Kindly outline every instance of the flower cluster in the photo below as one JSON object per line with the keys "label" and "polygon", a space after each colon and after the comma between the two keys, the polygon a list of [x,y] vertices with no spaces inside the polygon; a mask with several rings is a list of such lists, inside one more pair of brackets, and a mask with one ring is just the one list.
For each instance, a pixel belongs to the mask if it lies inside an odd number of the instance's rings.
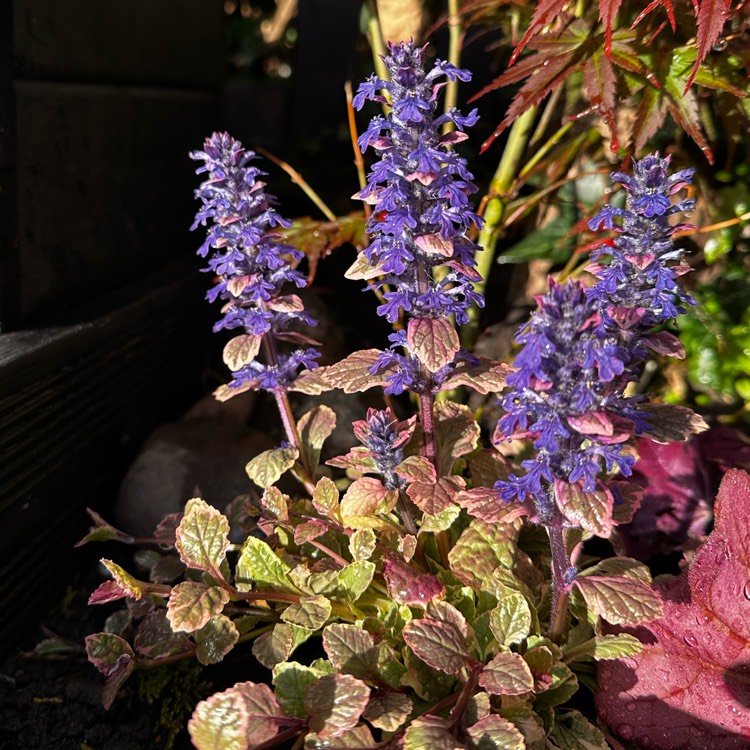
{"label": "flower cluster", "polygon": [[404,460],[404,452],[403,448],[410,438],[414,430],[415,420],[398,421],[390,409],[378,410],[370,408],[366,420],[360,420],[353,423],[354,434],[367,450],[367,454],[362,454],[372,461],[376,470],[382,477],[386,487],[396,489],[403,487],[405,483],[403,479],[394,473],[394,469]]}
{"label": "flower cluster", "polygon": [[504,500],[533,498],[541,513],[550,503],[544,483],[551,485],[555,479],[570,483],[580,482],[585,492],[595,491],[599,471],[618,469],[625,476],[630,475],[633,457],[623,452],[623,445],[636,429],[644,428],[644,419],[637,409],[637,397],[624,397],[614,384],[624,371],[628,354],[601,329],[601,314],[581,283],[573,280],[558,285],[551,278],[549,293],[538,298],[538,309],[527,324],[522,327],[516,339],[524,347],[515,360],[516,371],[507,377],[507,383],[514,388],[500,402],[507,413],[500,419],[499,428],[507,437],[533,437],[536,456],[520,464],[528,471],[522,478],[511,473],[507,481],[498,482],[496,486]]}
{"label": "flower cluster", "polygon": [[[265,183],[258,179],[265,173],[249,164],[258,157],[226,133],[215,133],[205,141],[204,150],[191,152],[190,158],[205,162],[195,173],[208,173],[208,177],[194,193],[203,204],[191,229],[210,224],[206,240],[197,253],[204,258],[212,251],[206,270],[218,277],[218,283],[206,294],[209,300],[224,299],[223,318],[215,324],[214,330],[243,328],[258,344],[262,336],[294,337],[287,330],[293,321],[315,326],[315,321],[306,313],[298,296],[281,296],[283,285],[290,283],[300,288],[306,285],[305,277],[291,265],[305,257],[300,251],[285,243],[274,228],[291,226],[274,210],[275,199],[264,192]],[[255,387],[272,390],[290,385],[299,367],[314,368],[319,354],[313,348],[299,349],[289,354],[274,354],[271,361],[263,363],[254,358],[237,371],[231,385],[235,387],[248,383]]]}
{"label": "flower cluster", "polygon": [[669,157],[660,158],[658,154],[653,154],[633,163],[633,176],[618,172],[612,174],[612,181],[622,183],[628,194],[625,209],[608,204],[588,224],[592,230],[609,229],[619,233],[614,241],[599,248],[594,256],[595,261],[606,254],[612,257],[607,265],[596,262],[589,268],[598,279],[588,294],[599,303],[605,317],[620,325],[627,319],[626,328],[634,333],[645,331],[674,318],[685,311],[684,304],[694,304],[693,300],[677,285],[677,277],[689,269],[684,263],[671,268],[669,263],[680,259],[682,251],[674,249],[673,234],[688,225],[670,225],[670,217],[693,209],[695,201],[686,197],[673,204],[669,197],[690,184],[694,169],[687,169],[668,175]]}

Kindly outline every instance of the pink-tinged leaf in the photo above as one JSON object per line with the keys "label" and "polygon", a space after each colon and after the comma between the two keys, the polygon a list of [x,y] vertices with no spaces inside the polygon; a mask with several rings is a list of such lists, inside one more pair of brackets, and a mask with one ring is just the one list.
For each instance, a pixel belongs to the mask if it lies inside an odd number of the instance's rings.
{"label": "pink-tinged leaf", "polygon": [[328,369],[327,367],[318,367],[313,370],[304,370],[296,377],[293,383],[289,388],[290,391],[299,392],[308,395],[318,395],[331,390],[332,386],[325,380],[325,375]]}
{"label": "pink-tinged leaf", "polygon": [[292,468],[299,457],[298,449],[294,448],[278,448],[264,451],[259,454],[249,461],[245,468],[248,475],[255,484],[264,489],[276,483],[286,471]]}
{"label": "pink-tinged leaf", "polygon": [[405,625],[402,634],[405,642],[420,659],[433,668],[448,674],[457,674],[467,663],[471,658],[466,646],[464,638],[452,624],[429,619],[412,620]]}
{"label": "pink-tinged leaf", "polygon": [[174,632],[193,632],[203,627],[212,618],[221,614],[224,606],[229,600],[230,596],[228,592],[217,586],[210,586],[201,582],[187,581],[174,586],[167,605],[167,617]]}
{"label": "pink-tinged leaf", "polygon": [[399,729],[410,715],[413,707],[412,701],[406,694],[395,692],[378,693],[371,699],[363,716],[373,726],[384,731],[393,732]]}
{"label": "pink-tinged leaf", "polygon": [[409,497],[422,511],[431,515],[437,515],[451,506],[454,502],[458,493],[465,487],[465,481],[459,476],[446,476],[433,483],[417,482],[411,483],[406,490]]}
{"label": "pink-tinged leaf", "polygon": [[378,666],[378,649],[371,634],[360,627],[348,624],[332,623],[323,630],[323,646],[330,661],[337,670],[367,681],[378,683],[381,679]]}
{"label": "pink-tinged leaf", "polygon": [[534,690],[534,678],[527,664],[521,655],[507,651],[498,654],[486,665],[479,678],[479,685],[492,695],[519,695]]}
{"label": "pink-tinged leaf", "polygon": [[578,526],[597,536],[608,538],[612,531],[613,525],[612,513],[614,502],[612,494],[607,487],[602,486],[591,492],[584,491],[581,482],[573,484],[555,480],[554,488],[556,502],[561,512],[573,525]]}
{"label": "pink-tinged leaf", "polygon": [[134,669],[135,663],[135,658],[131,647],[125,640],[116,635],[107,633],[98,633],[86,637],[85,641],[88,658],[107,679],[102,692],[102,700],[105,710],[110,708],[120,688]]}
{"label": "pink-tinged leaf", "polygon": [[390,597],[399,604],[417,607],[424,609],[432,599],[445,597],[445,587],[432,573],[418,573],[416,569],[404,563],[395,556],[388,556],[384,562],[383,571]]}
{"label": "pink-tinged leaf", "polygon": [[320,405],[315,407],[301,417],[297,425],[302,445],[302,449],[310,466],[314,469],[318,464],[321,450],[326,440],[333,432],[336,426],[336,414],[329,406]]}
{"label": "pink-tinged leaf", "polygon": [[[248,711],[241,697],[234,687],[221,693],[217,693],[198,703],[188,723],[188,729],[193,745],[199,750],[247,750],[250,746],[248,742]],[[276,728],[273,724],[273,735],[264,732],[262,727],[256,727],[260,736],[268,739],[276,735]]]}
{"label": "pink-tinged leaf", "polygon": [[452,240],[446,240],[439,234],[432,234],[430,235],[421,235],[416,238],[415,243],[420,250],[428,254],[439,255],[449,259],[453,254],[453,245]]}
{"label": "pink-tinged leaf", "polygon": [[103,542],[104,541],[117,540],[126,543],[133,543],[134,538],[117,529],[109,524],[98,514],[90,508],[85,508],[94,523],[87,534],[73,546],[79,547],[88,542],[95,541]]}
{"label": "pink-tinged leaf", "polygon": [[644,644],[642,653],[626,659],[599,663],[597,705],[600,717],[621,736],[655,750],[743,750],[750,745],[750,681],[748,677],[750,644],[750,476],[742,470],[730,470],[722,482],[715,505],[716,521],[715,529],[680,576],[659,587],[664,603],[664,617],[632,631]]}
{"label": "pink-tinged leaf", "polygon": [[350,450],[347,454],[330,459],[326,461],[326,465],[347,470],[351,470],[362,474],[367,473],[378,473],[376,464],[373,458],[373,453],[363,446],[356,446]]}
{"label": "pink-tinged leaf", "polygon": [[368,349],[355,352],[339,362],[327,368],[323,378],[328,385],[335,388],[339,388],[350,394],[360,392],[376,386],[385,386],[392,368],[384,368],[374,375],[370,371],[380,356],[381,352],[375,349]]}
{"label": "pink-tinged leaf", "polygon": [[622,1],[623,0],[599,0],[599,17],[605,28],[605,52],[608,58],[611,52],[612,40],[612,33],[615,20]]}
{"label": "pink-tinged leaf", "polygon": [[308,726],[322,739],[336,737],[356,726],[369,701],[370,689],[364,682],[350,675],[332,674],[323,676],[309,687],[304,700],[305,707],[309,713]]}
{"label": "pink-tinged leaf", "polygon": [[438,463],[444,473],[450,473],[457,458],[475,450],[478,444],[480,435],[480,429],[470,408],[464,405],[448,400],[437,402],[435,406],[436,432]]}
{"label": "pink-tinged leaf", "polygon": [[395,469],[395,473],[404,479],[409,482],[421,482],[434,483],[437,479],[436,471],[433,464],[429,460],[422,456],[410,456],[400,463]]}
{"label": "pink-tinged leaf", "polygon": [[139,624],[134,637],[134,645],[138,654],[149,659],[160,659],[177,653],[189,651],[194,649],[194,645],[188,637],[174,633],[167,619],[165,610],[161,608],[148,614]]}
{"label": "pink-tinged leaf", "polygon": [[290,313],[293,312],[300,312],[304,310],[304,304],[298,295],[290,294],[292,295],[279,296],[268,301],[267,305],[272,311]]}
{"label": "pink-tinged leaf", "polygon": [[320,521],[312,520],[295,525],[294,530],[294,543],[299,546],[305,543],[316,539],[326,533],[328,529],[327,525]]}
{"label": "pink-tinged leaf", "polygon": [[509,67],[514,64],[520,54],[528,43],[530,39],[542,29],[556,19],[565,6],[568,4],[568,0],[544,0],[536,5],[533,16],[530,24],[523,36],[515,48],[508,63]]}
{"label": "pink-tinged leaf", "polygon": [[473,489],[459,492],[455,498],[455,502],[463,508],[471,515],[490,523],[508,523],[527,515],[528,511],[518,502],[506,503],[500,499],[498,493],[490,487],[478,487]]}
{"label": "pink-tinged leaf", "polygon": [[349,516],[365,516],[391,512],[398,499],[398,491],[394,489],[387,489],[380,480],[374,477],[362,477],[351,484],[341,500],[340,509],[341,516],[345,519]]}
{"label": "pink-tinged leaf", "polygon": [[629,577],[598,575],[579,575],[574,583],[582,595],[589,610],[612,624],[632,625],[658,618],[662,615],[662,604],[659,596],[646,582]]}
{"label": "pink-tinged leaf", "polygon": [[672,404],[658,404],[652,403],[641,406],[642,410],[648,413],[651,424],[651,429],[647,434],[648,438],[659,443],[666,443],[686,440],[691,436],[702,432],[708,429],[708,425],[702,417],[686,407]]}
{"label": "pink-tinged leaf", "polygon": [[382,276],[385,272],[381,264],[372,264],[363,252],[360,252],[354,262],[344,274],[344,277],[350,280],[370,280]]}
{"label": "pink-tinged leaf", "polygon": [[334,482],[328,477],[322,477],[315,486],[312,497],[313,506],[318,513],[335,521],[340,521],[339,500],[339,491]]}
{"label": "pink-tinged leaf", "polygon": [[[121,567],[110,560],[102,559],[101,561],[113,577],[115,584],[123,591],[125,596],[129,597],[135,600],[140,600],[149,585],[136,579]],[[93,603],[102,603],[100,602],[90,602]]]}
{"label": "pink-tinged leaf", "polygon": [[[527,746],[524,735],[512,722],[496,714],[492,714],[477,722],[466,730],[472,741],[472,747],[483,749],[498,748],[505,750],[524,750]],[[574,746],[570,745],[571,750]]]}
{"label": "pink-tinged leaf", "polygon": [[729,15],[731,5],[730,0],[700,0],[697,15],[697,56],[685,89],[686,93],[692,84],[697,74],[699,67],[718,38]]}
{"label": "pink-tinged leaf", "polygon": [[407,346],[411,354],[417,357],[431,372],[435,373],[446,365],[452,362],[460,347],[458,335],[451,321],[447,318],[413,318],[408,321],[407,336]]}
{"label": "pink-tinged leaf", "polygon": [[242,334],[230,340],[225,346],[223,352],[223,359],[225,363],[232,371],[236,371],[253,362],[259,351],[262,339],[261,335]]}
{"label": "pink-tinged leaf", "polygon": [[613,424],[611,419],[605,412],[593,412],[578,416],[572,416],[567,418],[568,424],[579,433],[583,435],[612,436],[614,432]]}
{"label": "pink-tinged leaf", "polygon": [[106,581],[99,585],[95,591],[93,591],[88,600],[88,605],[102,604],[124,598],[128,595],[127,591],[116,582],[118,581]]}
{"label": "pink-tinged leaf", "polygon": [[464,362],[457,367],[441,386],[440,390],[450,390],[460,386],[465,386],[471,388],[481,394],[485,395],[502,391],[505,386],[505,379],[512,369],[508,364],[494,361],[483,357],[479,357],[480,363],[474,366]]}
{"label": "pink-tinged leaf", "polygon": [[458,632],[465,638],[469,638],[469,627],[465,617],[456,607],[447,602],[440,599],[434,599],[429,602],[425,611],[426,617],[435,620],[448,623],[455,627]]}
{"label": "pink-tinged leaf", "polygon": [[672,357],[679,359],[684,359],[685,355],[685,351],[684,347],[678,338],[668,331],[661,331],[661,332],[643,335],[641,339],[648,348],[660,355]]}
{"label": "pink-tinged leaf", "polygon": [[288,508],[289,497],[283,493],[276,487],[272,485],[267,487],[260,499],[260,504],[262,509],[276,518],[281,521],[286,521],[289,519]]}

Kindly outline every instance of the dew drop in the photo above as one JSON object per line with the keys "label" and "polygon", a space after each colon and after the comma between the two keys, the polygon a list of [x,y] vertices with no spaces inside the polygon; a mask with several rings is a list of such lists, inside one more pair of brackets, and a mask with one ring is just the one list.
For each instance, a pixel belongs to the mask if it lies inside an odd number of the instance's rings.
{"label": "dew drop", "polygon": [[726,38],[719,38],[716,43],[712,44],[712,50],[716,52],[721,52],[725,50],[728,46],[728,42]]}
{"label": "dew drop", "polygon": [[698,640],[694,634],[687,634],[683,639],[686,644],[687,645],[692,647],[697,645],[698,641]]}
{"label": "dew drop", "polygon": [[648,735],[643,735],[640,739],[640,743],[644,748],[648,748],[652,746],[652,741],[650,736]]}
{"label": "dew drop", "polygon": [[750,582],[746,582],[744,585],[743,590],[743,595],[746,599],[750,600]]}
{"label": "dew drop", "polygon": [[625,707],[628,712],[632,712],[636,710],[637,707],[635,702],[631,701],[632,702],[627,703]]}
{"label": "dew drop", "polygon": [[616,729],[617,733],[622,737],[627,740],[632,739],[634,735],[633,726],[624,723],[617,726]]}

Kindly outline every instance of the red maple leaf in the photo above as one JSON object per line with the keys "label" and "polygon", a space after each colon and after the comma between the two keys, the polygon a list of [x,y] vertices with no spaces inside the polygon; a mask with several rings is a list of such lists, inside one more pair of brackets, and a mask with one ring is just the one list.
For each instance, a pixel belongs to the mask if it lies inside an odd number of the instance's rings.
{"label": "red maple leaf", "polygon": [[687,569],[659,589],[664,602],[664,617],[629,631],[644,642],[644,650],[634,657],[600,663],[598,671],[599,691],[596,702],[600,717],[622,737],[654,750],[746,750],[750,745],[750,475],[741,470],[730,470],[723,479],[715,506],[716,526]]}

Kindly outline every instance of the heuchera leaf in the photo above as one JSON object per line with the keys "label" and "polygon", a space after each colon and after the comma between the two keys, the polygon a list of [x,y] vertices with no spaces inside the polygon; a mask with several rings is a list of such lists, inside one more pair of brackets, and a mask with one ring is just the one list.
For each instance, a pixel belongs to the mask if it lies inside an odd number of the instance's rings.
{"label": "heuchera leaf", "polygon": [[433,373],[452,362],[460,347],[459,337],[449,318],[411,318],[408,323],[407,332],[407,346],[410,353],[415,356]]}
{"label": "heuchera leaf", "polygon": [[488,693],[496,695],[518,695],[534,690],[534,679],[528,665],[520,655],[509,651],[498,653],[486,666],[479,677],[479,685],[485,689]]}
{"label": "heuchera leaf", "polygon": [[383,571],[390,597],[398,604],[417,607],[424,609],[431,600],[438,597],[442,598],[445,594],[445,587],[436,576],[430,573],[419,574],[414,568],[404,563],[397,556],[389,556],[384,560]]}
{"label": "heuchera leaf", "polygon": [[609,622],[615,624],[637,624],[644,621],[656,619],[662,615],[662,607],[660,597],[650,586],[642,581],[624,577],[595,575],[581,576],[575,579],[575,584],[582,595],[589,610]]}
{"label": "heuchera leaf", "polygon": [[455,626],[449,623],[424,618],[417,620],[412,620],[403,628],[403,637],[405,642],[419,658],[433,668],[448,674],[456,674],[466,665],[467,661],[471,658],[466,646],[465,641]]}
{"label": "heuchera leaf", "polygon": [[187,567],[207,571],[217,578],[229,545],[229,520],[217,510],[199,498],[194,498],[186,504],[185,514],[176,531],[176,546],[182,560]]}
{"label": "heuchera leaf", "polygon": [[380,356],[381,352],[375,349],[368,349],[355,352],[339,362],[327,368],[323,378],[330,386],[341,389],[350,394],[366,390],[372,387],[386,385],[388,376],[392,368],[385,368],[379,371],[377,375],[372,375],[370,371]]}
{"label": "heuchera leaf", "polygon": [[703,750],[714,747],[723,750],[741,750],[750,744],[750,682],[747,677],[750,658],[750,620],[747,616],[750,582],[750,476],[742,470],[730,470],[723,479],[715,505],[715,529],[680,576],[658,587],[664,603],[664,617],[632,631],[644,644],[642,653],[629,658],[601,663],[598,668],[600,691],[597,695],[597,707],[601,718],[623,737],[658,750]]}
{"label": "heuchera leaf", "polygon": [[172,589],[167,606],[167,617],[174,632],[193,632],[203,627],[212,618],[221,614],[224,606],[228,602],[230,597],[227,591],[217,586],[211,586],[202,582],[187,581],[179,584]]}
{"label": "heuchera leaf", "polygon": [[224,657],[236,644],[239,638],[239,632],[233,621],[224,615],[219,615],[210,619],[195,635],[197,645],[196,656],[199,662],[204,665],[214,664],[222,661]]}
{"label": "heuchera leaf", "polygon": [[370,695],[370,690],[364,682],[350,675],[333,674],[323,676],[309,687],[305,699],[305,707],[309,713],[308,726],[322,738],[335,737],[350,729],[354,728],[367,705]]}
{"label": "heuchera leaf", "polygon": [[466,730],[472,741],[471,746],[473,750],[524,750],[527,746],[523,735],[513,723],[498,715],[493,714],[482,719]]}
{"label": "heuchera leaf", "polygon": [[266,488],[276,483],[284,473],[292,467],[299,456],[297,448],[278,448],[264,451],[250,461],[246,466],[246,471],[251,480],[260,487]]}

